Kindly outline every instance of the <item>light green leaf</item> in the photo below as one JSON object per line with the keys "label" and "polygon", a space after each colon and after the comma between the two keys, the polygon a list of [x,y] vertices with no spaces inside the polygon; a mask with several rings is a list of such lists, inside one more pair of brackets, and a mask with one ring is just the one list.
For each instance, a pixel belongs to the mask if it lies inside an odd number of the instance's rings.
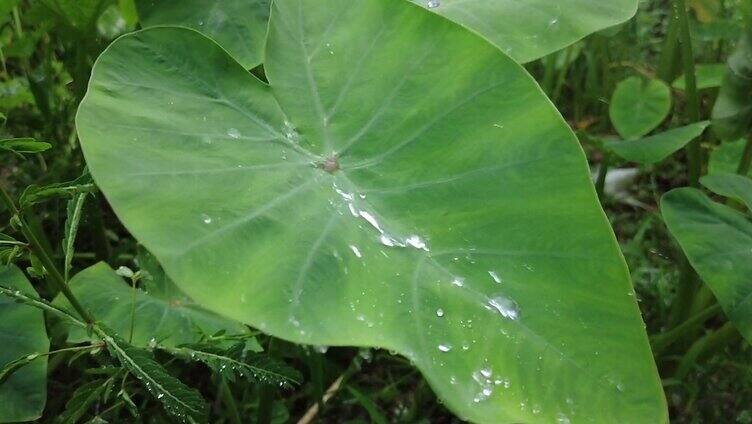
{"label": "light green leaf", "polygon": [[387,0],[279,0],[274,2],[265,65],[270,87],[255,79],[214,43],[194,31],[180,28],[153,28],[121,38],[100,57],[76,122],[91,171],[124,224],[160,261],[176,284],[200,304],[289,341],[322,345],[377,346],[394,350],[413,360],[448,406],[465,419],[483,422],[579,421],[666,422],[666,407],[626,267],[591,184],[586,161],[573,133],[523,68],[470,32],[406,3]]}
{"label": "light green leaf", "polygon": [[0,150],[5,150],[21,154],[26,153],[39,153],[48,150],[53,146],[50,143],[38,141],[33,138],[13,138],[9,139],[0,139]]}
{"label": "light green leaf", "polygon": [[622,158],[626,160],[643,164],[651,164],[659,162],[683,147],[690,142],[701,135],[704,130],[709,126],[709,121],[705,121],[686,126],[669,130],[665,132],[641,139],[624,141],[620,140],[610,140],[605,142],[604,146]]}
{"label": "light green leaf", "polygon": [[269,16],[270,0],[185,0],[179,1],[157,0],[137,0],[136,3],[142,25],[146,27],[158,25],[174,25],[185,26],[196,30],[211,38],[224,48],[247,69],[253,68],[263,61],[263,50]]}
{"label": "light green leaf", "polygon": [[[12,299],[0,294],[0,365],[0,369],[10,362],[29,355],[47,353],[49,345],[42,311],[23,304],[17,303]],[[0,422],[33,421],[41,416],[46,402],[47,394],[46,389],[47,357],[39,357],[17,370],[0,384]],[[14,288],[23,293],[36,295],[35,291],[22,272],[14,266],[0,266],[0,285]]]}
{"label": "light green leaf", "polygon": [[752,30],[745,33],[740,40],[735,50],[728,59],[727,70],[712,113],[714,131],[722,139],[731,140],[747,136],[752,128]]}
{"label": "light green leaf", "polygon": [[[173,347],[181,344],[198,342],[203,334],[212,334],[220,330],[225,330],[231,334],[247,333],[246,327],[239,323],[221,317],[198,306],[184,294],[175,292],[171,293],[171,297],[159,297],[159,293],[147,293],[137,289],[136,298],[136,318],[132,343],[142,348],[158,342],[165,346]],[[130,327],[132,288],[123,280],[106,264],[100,263],[84,270],[73,277],[70,284],[74,294],[84,306],[100,321],[120,334],[130,335]],[[75,343],[91,340],[85,329],[73,327],[69,331],[68,342]],[[53,304],[69,309],[68,302],[60,295]]]}
{"label": "light green leaf", "polygon": [[714,202],[699,190],[691,188],[680,188],[663,195],[661,208],[664,219],[672,234],[677,240],[696,271],[712,291],[728,317],[747,340],[752,342],[752,285],[749,278],[752,273],[752,222],[742,214],[727,206]]}
{"label": "light green leaf", "polygon": [[96,190],[96,186],[93,184],[91,176],[86,171],[83,175],[72,181],[60,183],[56,183],[43,186],[31,185],[24,190],[19,199],[20,207],[24,209],[47,200],[62,198],[72,198],[80,194],[92,192]]}
{"label": "light green leaf", "polygon": [[[708,174],[725,173],[737,173],[747,141],[743,139],[733,141],[723,142],[719,145],[711,152],[708,167]],[[751,172],[747,175],[752,175],[752,170]]]}
{"label": "light green leaf", "polygon": [[[697,64],[696,67],[697,89],[707,89],[720,87],[722,83],[726,70],[726,64]],[[681,90],[685,90],[685,79],[683,74],[673,82],[672,87]]]}
{"label": "light green leaf", "polygon": [[633,0],[491,0],[409,0],[460,24],[484,37],[518,62],[523,63],[531,61],[563,48],[590,34],[626,21],[632,17],[637,10],[637,1]]}
{"label": "light green leaf", "polygon": [[658,79],[646,80],[639,77],[630,77],[619,83],[612,97],[609,112],[612,123],[620,135],[625,139],[632,139],[642,137],[659,126],[669,114],[671,107],[671,92],[667,84]]}
{"label": "light green leaf", "polygon": [[206,423],[208,419],[208,406],[198,391],[187,386],[171,375],[158,363],[152,357],[149,351],[134,347],[117,336],[112,332],[95,326],[94,329],[97,334],[107,345],[108,353],[115,358],[136,377],[152,396],[162,403],[165,410],[180,422],[185,423]]}
{"label": "light green leaf", "polygon": [[751,212],[752,210],[752,180],[748,177],[735,174],[725,174],[721,173],[702,177],[701,180],[702,185],[717,194],[738,200],[743,202]]}

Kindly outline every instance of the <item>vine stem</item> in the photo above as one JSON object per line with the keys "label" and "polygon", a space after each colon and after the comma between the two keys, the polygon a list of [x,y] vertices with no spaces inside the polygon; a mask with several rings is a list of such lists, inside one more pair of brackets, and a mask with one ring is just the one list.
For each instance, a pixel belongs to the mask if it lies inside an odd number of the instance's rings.
{"label": "vine stem", "polygon": [[[674,18],[678,27],[679,36],[678,40],[681,48],[681,52],[685,82],[686,84],[685,91],[687,98],[687,112],[689,120],[693,123],[699,122],[700,118],[699,100],[697,86],[693,49],[690,34],[686,0],[673,0]],[[702,168],[702,155],[699,137],[687,145],[687,153],[689,164],[689,177],[690,185],[694,187],[699,187],[699,180]]]}
{"label": "vine stem", "polygon": [[62,275],[57,268],[50,256],[44,248],[34,230],[26,223],[14,201],[3,187],[0,186],[0,198],[10,212],[17,217],[20,223],[21,231],[29,244],[32,251],[37,257],[47,271],[53,283],[67,299],[76,311],[87,324],[93,324],[94,320],[90,313],[81,305],[66,283]]}

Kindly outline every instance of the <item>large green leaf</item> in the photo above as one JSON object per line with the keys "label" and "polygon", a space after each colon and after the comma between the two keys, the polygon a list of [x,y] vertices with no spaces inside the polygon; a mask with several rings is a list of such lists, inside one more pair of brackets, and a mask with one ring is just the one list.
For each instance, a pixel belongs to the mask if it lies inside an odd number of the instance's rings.
{"label": "large green leaf", "polygon": [[611,100],[609,112],[612,123],[619,134],[626,139],[632,139],[644,136],[659,126],[668,115],[671,108],[671,92],[667,84],[658,79],[645,80],[639,77],[629,77],[618,84]]}
{"label": "large green leaf", "polygon": [[[198,306],[189,298],[178,291],[164,292],[145,292],[137,289],[135,301],[136,315],[132,343],[137,346],[144,347],[157,342],[165,346],[174,347],[181,344],[198,342],[202,334],[212,334],[220,330],[225,330],[231,334],[241,334],[246,332],[244,325],[221,317]],[[78,273],[71,281],[71,289],[79,300],[97,319],[122,336],[128,338],[130,331],[133,292],[131,286],[124,281],[106,264],[100,263]],[[68,341],[76,343],[91,339],[85,329],[71,326]],[[65,308],[69,305],[63,296],[59,296],[54,303]]]}
{"label": "large green leaf", "polygon": [[245,67],[249,69],[261,63],[263,56],[263,49],[269,16],[270,0],[183,0],[179,1],[165,0],[137,0],[136,3],[142,25],[146,27],[158,25],[178,25],[192,28],[213,39],[222,46]]}
{"label": "large green leaf", "polygon": [[409,0],[432,11],[448,18],[480,34],[519,62],[523,63],[531,61],[565,47],[589,34],[621,23],[631,18],[637,10],[637,1],[632,0],[480,0]]}
{"label": "large green leaf", "polygon": [[[0,364],[0,369],[10,362],[31,354],[48,352],[49,345],[42,311],[16,302],[12,299],[0,295]],[[47,398],[46,387],[47,357],[39,357],[16,371],[0,384],[0,422],[8,422],[31,421],[39,418],[42,414]],[[35,291],[22,272],[14,266],[0,266],[0,284],[7,287],[14,287],[24,293],[37,295]]]}
{"label": "large green leaf", "polygon": [[661,161],[687,144],[702,134],[709,124],[708,120],[686,126],[669,130],[665,132],[641,139],[633,140],[610,140],[605,142],[604,146],[626,160],[643,164],[652,164]]}
{"label": "large green leaf", "polygon": [[122,37],[99,58],[76,122],[91,172],[127,228],[156,255],[174,281],[200,304],[285,339],[310,344],[376,346],[398,351],[415,362],[444,401],[462,417],[481,422],[550,422],[557,419],[590,422],[666,422],[666,407],[626,267],[593,190],[584,154],[565,122],[522,68],[483,40],[439,17],[402,2],[387,0],[276,0],[272,10],[265,65],[271,87],[257,81],[215,44],[194,31],[178,28],[154,28]]}
{"label": "large green leaf", "polygon": [[697,272],[712,291],[728,317],[747,340],[752,342],[752,284],[749,279],[752,274],[752,223],[748,217],[727,206],[714,202],[699,190],[691,188],[680,188],[672,191],[664,195],[661,204],[662,214],[672,234],[677,240]]}

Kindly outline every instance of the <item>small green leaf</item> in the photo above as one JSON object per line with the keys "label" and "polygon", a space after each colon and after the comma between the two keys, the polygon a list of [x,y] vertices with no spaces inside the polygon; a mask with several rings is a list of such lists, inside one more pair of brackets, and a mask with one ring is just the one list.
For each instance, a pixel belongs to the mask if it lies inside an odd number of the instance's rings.
{"label": "small green leaf", "polygon": [[[137,288],[136,295],[136,318],[132,345],[146,347],[157,342],[163,345],[172,347],[183,344],[197,342],[206,334],[211,334],[221,329],[233,334],[247,333],[247,327],[237,322],[221,317],[198,306],[184,294],[176,288],[167,292],[151,291],[147,293]],[[99,263],[80,272],[71,279],[70,286],[74,294],[84,306],[100,321],[119,334],[129,334],[130,327],[132,288],[105,263]],[[84,329],[71,327],[68,337],[69,343],[79,343],[91,340]],[[69,309],[69,304],[65,298],[60,295],[55,299],[54,304]]]}
{"label": "small green leaf", "polygon": [[65,223],[64,236],[62,241],[64,258],[64,278],[67,283],[69,279],[69,274],[72,264],[73,257],[75,250],[74,246],[83,209],[83,206],[88,193],[79,193],[69,200],[67,206],[67,215]]}
{"label": "small green leaf", "polygon": [[62,198],[70,198],[83,193],[89,193],[95,191],[96,187],[93,183],[90,175],[86,171],[83,175],[74,180],[69,182],[57,183],[44,186],[31,185],[24,190],[19,199],[20,208],[24,209],[47,200]]}
{"label": "small green leaf", "polygon": [[646,80],[639,77],[630,77],[619,83],[612,97],[609,111],[611,120],[618,133],[625,139],[632,139],[642,137],[656,128],[664,121],[670,111],[672,101],[670,89],[667,84],[660,80],[654,79]]}
{"label": "small green leaf", "polygon": [[146,27],[161,25],[185,26],[200,32],[214,40],[248,70],[262,63],[270,5],[270,0],[191,0],[171,1],[137,0],[136,3],[142,25]]}
{"label": "small green leaf", "polygon": [[665,221],[671,233],[677,240],[694,268],[713,293],[728,317],[747,340],[752,342],[752,285],[749,280],[752,273],[752,223],[748,217],[730,207],[714,202],[699,190],[692,188],[679,188],[671,191],[664,195],[661,202],[661,210]]}
{"label": "small green leaf", "polygon": [[14,138],[10,139],[4,139],[0,140],[0,149],[10,151],[19,154],[27,154],[44,152],[52,147],[50,143],[39,141],[33,138]]}
{"label": "small green leaf", "polygon": [[[721,86],[726,70],[726,64],[696,64],[696,77],[697,89],[703,90],[704,89],[716,88]],[[685,79],[683,74],[673,82],[672,87],[681,90],[685,90]]]}
{"label": "small green leaf", "polygon": [[713,123],[713,129],[720,139],[732,140],[746,136],[752,127],[752,30],[743,35],[736,48],[728,60],[727,70],[717,99],[712,113]]}
{"label": "small green leaf", "polygon": [[65,409],[58,418],[61,424],[76,424],[97,400],[103,396],[108,387],[108,383],[111,379],[97,379],[84,384],[76,388],[71,397],[65,405]]}
{"label": "small green leaf", "polygon": [[207,344],[195,344],[183,345],[177,348],[166,348],[165,350],[172,354],[185,360],[199,361],[205,364],[215,372],[232,382],[238,377],[254,382],[283,387],[292,387],[301,383],[302,377],[299,372],[282,362],[272,358],[265,354],[254,354],[245,352],[245,343],[237,343],[226,349]]}
{"label": "small green leaf", "polygon": [[[0,368],[12,367],[14,362],[20,368],[0,379],[0,422],[32,421],[40,417],[45,406],[47,395],[46,385],[47,365],[47,356],[31,359],[40,354],[48,352],[49,344],[42,311],[16,301],[18,297],[11,298],[7,295],[17,293],[19,297],[32,296],[36,292],[21,271],[17,267],[0,265],[0,284],[11,290],[11,293],[3,291],[0,295],[0,355]],[[4,370],[1,374],[11,370]]]}
{"label": "small green leaf", "polygon": [[738,200],[743,202],[751,212],[752,210],[752,179],[748,177],[735,174],[718,173],[702,177],[701,180],[702,185],[717,194]]}
{"label": "small green leaf", "polygon": [[709,122],[705,121],[686,126],[669,130],[665,132],[641,139],[624,141],[620,140],[611,140],[604,142],[604,147],[610,150],[622,158],[629,161],[644,164],[651,164],[659,162],[683,147],[690,142],[701,135],[708,126]]}
{"label": "small green leaf", "polygon": [[112,332],[96,325],[95,331],[107,346],[109,353],[134,375],[154,398],[161,402],[165,410],[179,421],[185,423],[199,422],[205,424],[208,420],[208,406],[200,394],[195,390],[190,388],[168,373],[160,364],[156,362],[148,351],[134,347],[117,336]]}

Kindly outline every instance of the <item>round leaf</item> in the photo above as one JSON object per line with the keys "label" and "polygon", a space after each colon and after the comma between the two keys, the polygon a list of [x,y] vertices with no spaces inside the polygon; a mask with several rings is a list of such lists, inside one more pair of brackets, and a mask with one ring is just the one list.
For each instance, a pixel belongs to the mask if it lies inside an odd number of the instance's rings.
{"label": "round leaf", "polygon": [[247,70],[261,63],[263,58],[263,48],[269,15],[270,0],[191,0],[171,1],[135,0],[141,22],[144,27],[160,25],[179,25],[195,29],[216,41],[241,63]]}
{"label": "round leaf", "polygon": [[630,77],[619,83],[612,97],[609,111],[611,120],[618,133],[625,139],[632,139],[642,137],[659,126],[669,114],[671,107],[671,92],[667,84],[660,80],[644,80],[638,77]]}
{"label": "round leaf", "polygon": [[611,0],[607,1],[589,0],[409,0],[434,12],[450,19],[476,32],[490,41],[520,63],[530,62],[567,46],[591,33],[625,22],[633,16],[637,9],[637,0]]}
{"label": "round leaf", "polygon": [[128,229],[157,256],[174,282],[201,305],[285,339],[310,344],[376,346],[398,351],[414,361],[447,404],[462,417],[479,422],[521,422],[557,420],[663,422],[667,410],[624,262],[592,188],[584,155],[570,129],[524,70],[484,41],[457,26],[401,1],[277,0],[273,5],[265,66],[271,87],[248,74],[211,41],[188,29],[155,28],[121,38],[99,59],[76,122],[91,172]]}

